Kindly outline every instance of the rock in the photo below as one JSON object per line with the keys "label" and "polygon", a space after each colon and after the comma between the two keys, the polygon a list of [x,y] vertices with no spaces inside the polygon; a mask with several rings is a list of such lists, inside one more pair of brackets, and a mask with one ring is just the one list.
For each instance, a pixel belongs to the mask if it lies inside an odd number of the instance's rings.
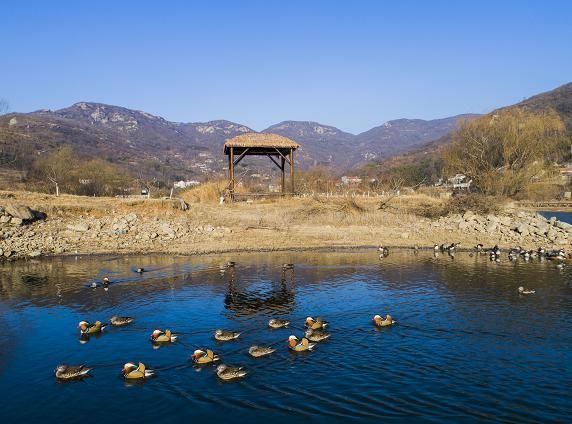
{"label": "rock", "polygon": [[409,239],[409,234],[408,232],[404,232],[401,234],[401,238],[405,239]]}
{"label": "rock", "polygon": [[89,224],[85,223],[78,223],[74,225],[71,224],[67,226],[67,229],[77,232],[87,232],[89,229]]}
{"label": "rock", "polygon": [[34,214],[30,208],[26,206],[14,205],[8,205],[4,208],[6,214],[23,220],[31,220],[34,218]]}
{"label": "rock", "polygon": [[549,228],[549,226],[545,224],[541,225],[537,225],[535,229],[533,229],[533,233],[539,236],[543,236],[548,232]]}
{"label": "rock", "polygon": [[30,252],[28,256],[31,257],[37,257],[41,256],[41,251],[37,250],[33,250],[35,251]]}
{"label": "rock", "polygon": [[497,229],[498,225],[497,222],[491,222],[485,227],[485,231],[489,233],[494,233]]}
{"label": "rock", "polygon": [[465,221],[473,220],[475,218],[475,214],[471,211],[469,210],[464,213],[463,216],[462,216]]}
{"label": "rock", "polygon": [[15,226],[19,226],[23,224],[23,220],[20,218],[16,217],[12,217],[10,220],[10,224]]}
{"label": "rock", "polygon": [[168,223],[163,223],[159,226],[158,231],[158,233],[162,235],[173,235],[173,237],[175,232],[173,229]]}
{"label": "rock", "polygon": [[13,255],[13,251],[9,250],[7,250],[3,252],[3,256],[7,258],[11,257]]}
{"label": "rock", "polygon": [[557,227],[568,232],[572,232],[572,224],[567,223],[565,222],[559,221],[556,223],[556,227]]}
{"label": "rock", "polygon": [[11,217],[7,215],[3,215],[1,216],[0,217],[0,223],[9,223],[11,219]]}
{"label": "rock", "polygon": [[557,239],[558,235],[557,231],[553,228],[555,227],[551,227],[547,232],[546,235],[549,240],[553,242]]}
{"label": "rock", "polygon": [[124,218],[125,221],[130,224],[134,223],[137,219],[137,215],[135,213],[131,213],[127,215]]}
{"label": "rock", "polygon": [[528,236],[530,232],[529,230],[529,226],[526,224],[521,224],[517,226],[516,231],[523,237],[524,237]]}

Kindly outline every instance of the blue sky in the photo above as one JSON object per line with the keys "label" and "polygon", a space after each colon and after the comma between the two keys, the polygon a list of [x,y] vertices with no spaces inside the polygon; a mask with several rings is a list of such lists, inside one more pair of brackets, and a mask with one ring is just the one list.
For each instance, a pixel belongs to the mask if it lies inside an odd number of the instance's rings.
{"label": "blue sky", "polygon": [[3,2],[0,8],[0,35],[2,42],[0,65],[0,97],[8,101],[11,111],[25,112],[43,108],[58,109],[80,101],[94,101],[143,110],[174,121],[234,120],[258,130],[283,120],[314,120],[356,133],[390,120],[404,117],[430,119],[470,112],[482,113],[572,81],[572,1],[295,1],[140,1],[51,1]]}

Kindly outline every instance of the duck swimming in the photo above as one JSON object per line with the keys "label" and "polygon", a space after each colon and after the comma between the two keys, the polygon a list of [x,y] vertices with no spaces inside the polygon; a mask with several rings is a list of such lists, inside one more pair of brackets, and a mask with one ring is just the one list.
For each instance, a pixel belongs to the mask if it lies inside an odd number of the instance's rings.
{"label": "duck swimming", "polygon": [[293,270],[294,268],[294,264],[292,263],[285,263],[283,264],[282,265],[282,270]]}
{"label": "duck swimming", "polygon": [[275,348],[268,346],[262,346],[254,345],[250,347],[248,351],[249,355],[256,358],[266,356],[271,354],[275,352],[276,350]]}
{"label": "duck swimming", "polygon": [[214,334],[214,338],[219,341],[228,341],[236,339],[239,337],[241,333],[230,331],[227,330],[217,329]]}
{"label": "duck swimming", "polygon": [[309,341],[314,342],[319,342],[327,340],[330,336],[330,334],[324,332],[319,330],[315,330],[309,329],[305,332],[305,336]]}
{"label": "duck swimming", "polygon": [[518,289],[519,294],[525,295],[534,294],[535,294],[535,290],[533,289],[526,289],[522,286],[521,285]]}
{"label": "duck swimming", "polygon": [[167,329],[164,332],[158,329],[157,329],[155,330],[154,330],[150,337],[151,341],[155,343],[173,343],[177,340],[178,336],[171,333],[171,331]]}
{"label": "duck swimming", "polygon": [[389,254],[389,250],[388,248],[383,246],[384,245],[380,245],[378,248],[378,250],[380,253],[379,257],[380,259],[388,256]]}
{"label": "duck swimming", "polygon": [[99,321],[97,321],[93,324],[90,323],[86,321],[82,321],[77,325],[80,329],[80,333],[83,335],[90,334],[94,334],[102,332],[103,329],[107,327],[107,324],[103,324]]}
{"label": "duck swimming", "polygon": [[283,328],[287,327],[290,323],[290,321],[279,319],[272,319],[268,321],[268,326],[274,329]]}
{"label": "duck swimming", "polygon": [[306,351],[312,351],[315,346],[315,343],[309,343],[308,339],[303,337],[300,341],[296,336],[292,335],[290,335],[288,341],[288,345],[289,349],[297,352]]}
{"label": "duck swimming", "polygon": [[123,369],[122,374],[125,379],[141,379],[148,378],[154,376],[155,372],[152,370],[147,369],[143,363],[136,365],[133,363],[125,363]]}
{"label": "duck swimming", "polygon": [[372,320],[375,326],[380,327],[390,326],[397,323],[394,321],[390,315],[386,315],[386,316],[387,317],[383,318],[379,315],[375,315]]}
{"label": "duck swimming", "polygon": [[142,274],[143,273],[147,271],[143,268],[137,268],[136,271],[136,273]]}
{"label": "duck swimming", "polygon": [[135,318],[124,316],[115,316],[111,317],[110,322],[113,326],[122,326],[127,325],[133,322]]}
{"label": "duck swimming", "polygon": [[193,362],[197,364],[205,364],[215,362],[220,360],[219,356],[214,354],[213,350],[208,349],[204,350],[198,349],[193,352],[192,358]]}
{"label": "duck swimming", "polygon": [[249,373],[242,367],[232,367],[224,364],[220,364],[217,368],[216,372],[218,377],[222,380],[226,381],[235,380],[245,377]]}
{"label": "duck swimming", "polygon": [[314,330],[325,329],[328,324],[328,323],[324,321],[319,317],[318,316],[315,320],[311,317],[307,317],[305,321],[305,325],[309,328]]}
{"label": "duck swimming", "polygon": [[57,366],[55,373],[56,378],[63,380],[81,379],[87,377],[89,372],[92,369],[84,366],[85,365],[75,366],[71,366],[63,364]]}

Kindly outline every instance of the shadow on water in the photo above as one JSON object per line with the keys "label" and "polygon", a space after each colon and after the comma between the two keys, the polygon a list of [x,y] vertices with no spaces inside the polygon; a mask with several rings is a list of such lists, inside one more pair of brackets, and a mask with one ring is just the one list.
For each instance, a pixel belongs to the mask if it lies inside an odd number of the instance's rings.
{"label": "shadow on water", "polygon": [[[459,252],[453,258],[428,252],[396,251],[381,261],[373,251],[216,255],[190,258],[157,256],[59,258],[1,264],[0,285],[0,392],[11,394],[2,414],[10,420],[75,421],[60,414],[72,404],[82,405],[82,421],[97,422],[119,413],[125,422],[137,422],[143,409],[146,419],[177,422],[186,418],[221,418],[229,422],[269,418],[284,423],[296,417],[312,422],[347,421],[350,417],[378,423],[379,419],[410,422],[491,420],[505,422],[567,421],[572,404],[566,392],[572,373],[567,365],[572,359],[572,312],[571,270],[547,261],[490,262],[487,257]],[[303,336],[305,316],[323,316],[330,324],[331,339],[317,344],[314,352],[293,353],[287,350],[288,335]],[[211,348],[227,364],[247,367],[248,378],[228,385],[217,380],[214,365],[195,367],[189,359],[195,348]],[[128,327],[107,327],[102,335],[91,335],[83,345],[76,325],[82,320],[107,322],[112,315],[128,315],[136,318]],[[55,384],[52,371],[58,363],[89,365],[93,377],[83,384]],[[144,362],[157,376],[141,383],[121,382],[119,371],[125,362]],[[148,337],[154,328],[170,329],[180,337],[176,342],[155,350]],[[278,350],[267,358],[251,359],[246,351],[254,344],[275,346]],[[213,333],[218,327],[242,332],[238,340],[226,343],[215,342]],[[371,326],[372,315],[389,313],[399,322],[393,327],[379,329]],[[270,317],[290,319],[290,328],[273,330],[266,326]],[[106,275],[113,281],[107,290],[88,286]],[[518,285],[537,289],[534,296],[517,295]],[[294,263],[294,269],[282,270],[282,263]],[[237,262],[232,268],[223,266],[230,260]],[[141,265],[148,272],[134,273]]]}

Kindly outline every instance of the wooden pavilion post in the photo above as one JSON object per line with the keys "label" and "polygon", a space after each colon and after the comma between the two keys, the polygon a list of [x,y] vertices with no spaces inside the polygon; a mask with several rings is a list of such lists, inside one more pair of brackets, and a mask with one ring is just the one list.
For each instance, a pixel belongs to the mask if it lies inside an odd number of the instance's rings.
{"label": "wooden pavilion post", "polygon": [[230,147],[229,162],[229,176],[230,180],[229,182],[229,186],[231,201],[234,201],[235,179],[234,181],[234,147]]}
{"label": "wooden pavilion post", "polygon": [[281,156],[281,190],[283,194],[284,194],[286,190],[285,183],[285,158],[282,154]]}
{"label": "wooden pavilion post", "polygon": [[294,180],[294,156],[294,151],[291,147],[290,150],[289,156],[290,168],[290,173],[291,193],[293,196],[295,191]]}

